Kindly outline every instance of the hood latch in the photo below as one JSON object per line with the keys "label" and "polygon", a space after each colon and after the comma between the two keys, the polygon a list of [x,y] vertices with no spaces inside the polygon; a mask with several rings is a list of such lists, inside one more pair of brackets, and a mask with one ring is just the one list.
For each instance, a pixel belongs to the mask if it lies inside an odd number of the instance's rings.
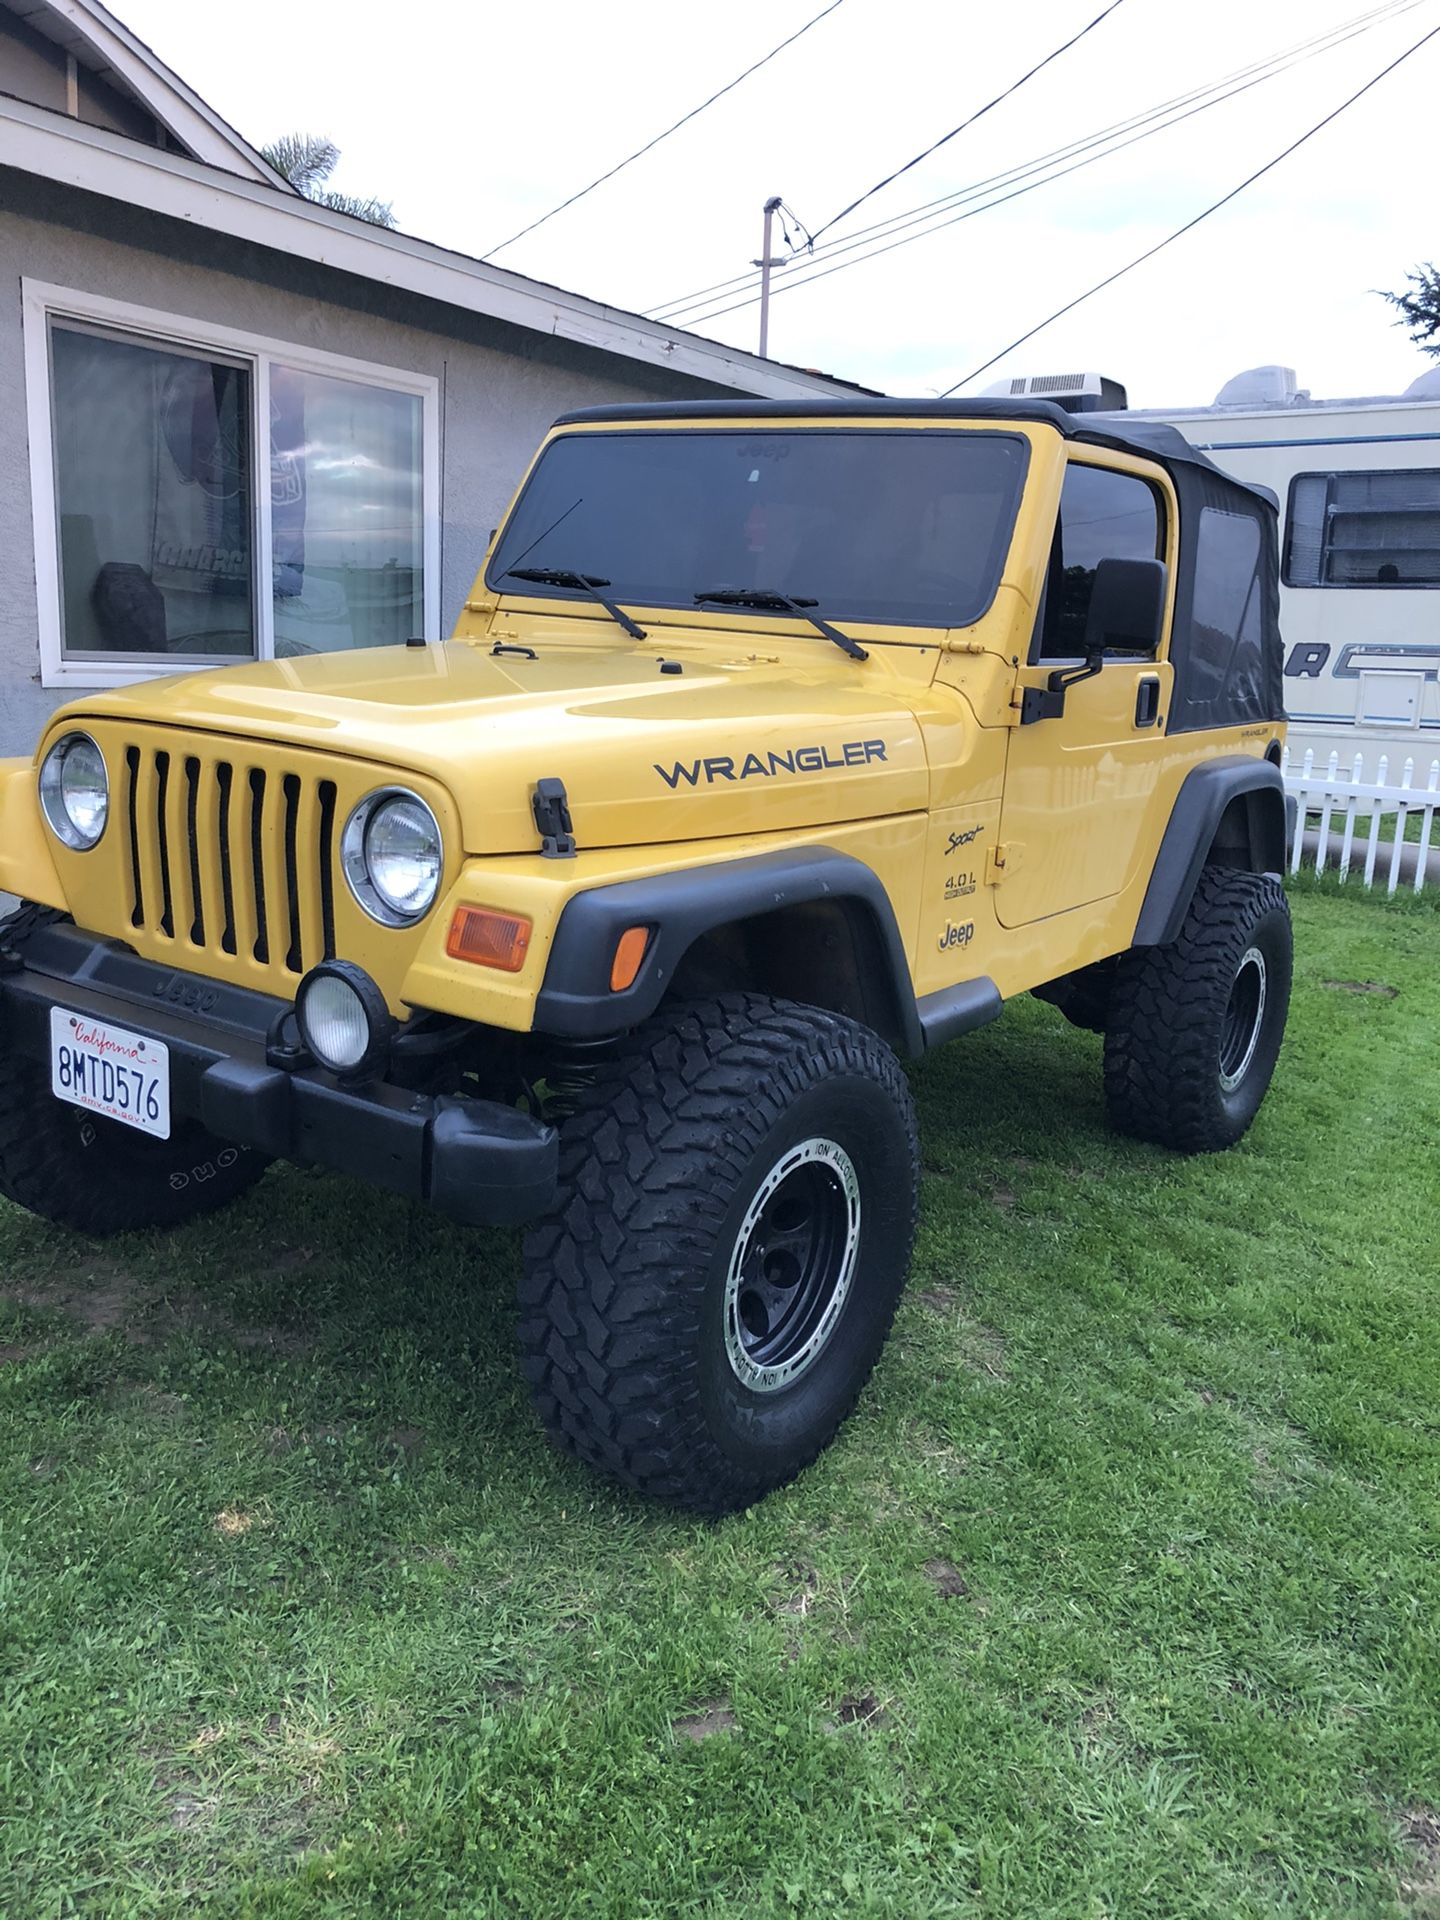
{"label": "hood latch", "polygon": [[560,778],[549,777],[538,780],[532,794],[532,810],[537,831],[541,835],[543,856],[549,858],[567,858],[576,856],[576,842],[564,783]]}

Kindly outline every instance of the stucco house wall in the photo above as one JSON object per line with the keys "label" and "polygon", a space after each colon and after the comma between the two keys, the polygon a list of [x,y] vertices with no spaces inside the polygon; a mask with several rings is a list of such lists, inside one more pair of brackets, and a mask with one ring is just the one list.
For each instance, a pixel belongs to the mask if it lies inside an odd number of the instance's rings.
{"label": "stucco house wall", "polygon": [[39,281],[289,343],[431,376],[440,384],[441,632],[449,630],[474,577],[488,537],[546,426],[566,408],[611,401],[680,398],[723,391],[704,381],[463,310],[24,173],[0,168],[0,555],[0,755],[28,753],[49,712],[74,693],[41,687],[21,309],[22,281]]}

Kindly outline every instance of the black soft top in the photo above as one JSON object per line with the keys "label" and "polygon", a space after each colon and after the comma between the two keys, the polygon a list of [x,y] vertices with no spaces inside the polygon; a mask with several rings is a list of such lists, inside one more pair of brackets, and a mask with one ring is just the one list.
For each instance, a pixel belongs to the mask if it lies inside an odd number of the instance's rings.
{"label": "black soft top", "polygon": [[1171,425],[1112,414],[1071,414],[1053,402],[1037,399],[980,398],[959,400],[837,397],[832,400],[772,401],[744,400],[704,400],[600,406],[562,414],[554,425],[690,420],[853,418],[859,421],[891,419],[978,420],[1043,424],[1078,442],[1150,458],[1169,468],[1197,468],[1275,507],[1279,504],[1268,488],[1246,484],[1227,474]]}

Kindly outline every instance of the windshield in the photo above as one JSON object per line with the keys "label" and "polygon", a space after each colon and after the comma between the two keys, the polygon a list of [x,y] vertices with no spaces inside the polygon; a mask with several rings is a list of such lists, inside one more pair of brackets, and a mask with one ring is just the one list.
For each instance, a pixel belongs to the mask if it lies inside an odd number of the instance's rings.
{"label": "windshield", "polygon": [[986,611],[999,583],[1024,477],[1029,446],[1017,435],[971,430],[667,430],[593,431],[562,436],[546,448],[504,529],[486,576],[492,590],[581,599],[581,590],[541,582],[517,588],[513,569],[565,571],[603,581],[607,598],[621,604],[694,608],[697,597],[725,589],[788,596],[835,620],[945,627],[970,625]]}

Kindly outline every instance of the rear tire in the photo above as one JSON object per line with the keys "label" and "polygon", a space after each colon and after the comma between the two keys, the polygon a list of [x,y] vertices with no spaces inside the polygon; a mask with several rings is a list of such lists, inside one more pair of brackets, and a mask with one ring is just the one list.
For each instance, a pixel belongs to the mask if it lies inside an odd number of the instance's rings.
{"label": "rear tire", "polygon": [[632,1488],[701,1513],[738,1511],[795,1476],[823,1449],[853,1406],[884,1344],[909,1265],[918,1197],[918,1145],[909,1088],[895,1055],[872,1032],[834,1014],[758,996],[729,995],[662,1014],[620,1043],[562,1132],[560,1198],[555,1213],[528,1234],[520,1330],[524,1366],[542,1422],[559,1445]]}
{"label": "rear tire", "polygon": [[1272,877],[1209,867],[1203,870],[1179,937],[1169,945],[1133,950],[1122,958],[1112,990],[1105,1044],[1105,1096],[1110,1120],[1117,1130],[1185,1152],[1210,1152],[1230,1147],[1247,1132],[1268,1089],[1284,1035],[1291,985],[1293,944],[1288,903],[1280,883]]}

